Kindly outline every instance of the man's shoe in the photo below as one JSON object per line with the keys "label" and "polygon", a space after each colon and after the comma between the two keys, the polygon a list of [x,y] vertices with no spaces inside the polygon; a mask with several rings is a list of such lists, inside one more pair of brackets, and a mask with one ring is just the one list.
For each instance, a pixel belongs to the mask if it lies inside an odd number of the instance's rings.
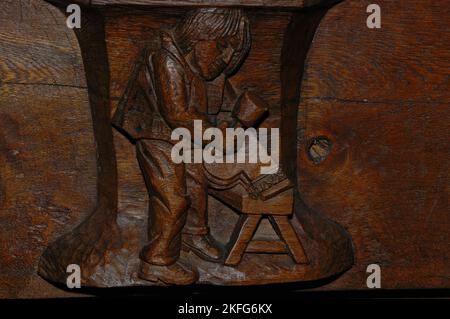
{"label": "man's shoe", "polygon": [[216,244],[215,240],[208,235],[199,235],[183,234],[182,247],[183,251],[191,251],[201,258],[208,261],[215,262],[221,262],[223,254],[222,249]]}
{"label": "man's shoe", "polygon": [[190,269],[183,265],[178,261],[171,265],[165,266],[150,264],[141,260],[138,276],[142,279],[153,282],[157,282],[160,281],[166,284],[181,285],[189,285],[195,283],[198,279],[198,273]]}

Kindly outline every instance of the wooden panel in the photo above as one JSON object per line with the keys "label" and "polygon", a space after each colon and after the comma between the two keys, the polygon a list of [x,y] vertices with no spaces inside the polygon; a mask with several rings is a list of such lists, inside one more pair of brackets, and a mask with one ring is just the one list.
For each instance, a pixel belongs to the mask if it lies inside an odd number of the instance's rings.
{"label": "wooden panel", "polygon": [[368,29],[366,25],[366,7],[374,1],[347,0],[333,8],[322,22],[322,27],[316,35],[315,44],[311,49],[303,86],[303,98],[307,99],[351,101],[388,103],[399,103],[404,104],[413,101],[422,103],[426,107],[433,107],[428,103],[450,103],[450,79],[448,75],[450,56],[450,49],[449,45],[450,31],[448,19],[450,8],[447,0],[441,0],[429,2],[417,0],[409,1],[377,1],[382,11],[382,29]]}
{"label": "wooden panel", "polygon": [[[382,30],[368,30],[365,23],[369,1],[347,0],[329,12],[321,24],[308,57],[299,108],[298,181],[300,193],[306,203],[316,211],[328,216],[346,228],[353,238],[357,262],[353,268],[335,281],[317,289],[366,289],[366,266],[374,262],[382,265],[382,288],[450,288],[449,259],[449,216],[448,212],[450,136],[448,74],[450,57],[448,7],[443,0],[429,4],[422,1],[377,1],[382,9]],[[94,208],[97,197],[96,153],[82,60],[74,34],[66,28],[64,15],[42,1],[6,1],[0,4],[0,76],[0,122],[6,133],[0,141],[1,152],[0,181],[1,296],[48,296],[65,295],[35,276],[37,260],[44,247],[63,232],[72,228]],[[279,77],[281,42],[289,14],[279,11],[275,14],[249,10],[253,28],[254,47],[240,73],[231,80],[237,84],[244,83],[258,90],[274,110],[280,105],[280,81]],[[151,28],[174,23],[181,11],[168,9],[119,14],[114,9],[105,13],[111,79],[112,113],[123,90],[132,61]],[[115,144],[118,151],[119,203],[120,223],[127,219],[142,227],[137,230],[142,238],[147,203],[145,187],[134,157],[134,149],[123,136],[116,133]],[[325,135],[331,142],[331,152],[321,164],[314,164],[306,154],[311,139]],[[234,219],[219,220],[212,228],[227,229]],[[276,269],[267,268],[267,280],[274,283]],[[94,95],[101,105],[107,101],[107,92]],[[286,271],[286,281],[291,280],[289,264],[282,256]],[[215,220],[224,211],[211,209]],[[230,273],[230,283],[239,283],[239,279]],[[226,241],[228,233],[216,236]],[[256,1],[245,4],[274,4]],[[106,2],[93,0],[93,4],[102,5]],[[210,203],[211,208],[218,208],[217,203]]]}
{"label": "wooden panel", "polygon": [[[302,8],[317,5],[322,0],[245,0],[216,0],[212,1],[208,0],[52,0],[63,3],[77,3],[85,5],[103,6],[116,5],[135,5],[158,6],[213,6],[217,7],[226,6],[261,7],[293,8]],[[336,2],[336,0],[330,0],[327,2],[331,3]]]}
{"label": "wooden panel", "polygon": [[[450,13],[445,1],[436,1],[431,4],[423,1],[376,1],[382,8],[382,27],[379,31],[366,29],[364,10],[371,1],[346,1],[331,10],[322,22],[309,55],[303,86],[302,100],[299,106],[299,123],[304,131],[299,140],[298,171],[300,190],[307,204],[333,218],[349,231],[354,241],[357,263],[352,269],[325,289],[365,289],[366,266],[376,262],[382,267],[382,288],[413,288],[450,287],[449,257],[450,253],[449,176],[450,138],[449,101],[450,21],[444,18]],[[332,151],[326,160],[317,166],[305,154],[310,140],[317,136],[327,136],[332,144]]]}
{"label": "wooden panel", "polygon": [[94,208],[96,201],[96,160],[91,117],[83,66],[76,37],[65,25],[65,18],[59,11],[44,2],[35,0],[3,0],[0,4],[0,124],[2,132],[0,141],[0,297],[38,297],[68,295],[37,276],[36,269],[40,255],[48,243],[72,228]]}

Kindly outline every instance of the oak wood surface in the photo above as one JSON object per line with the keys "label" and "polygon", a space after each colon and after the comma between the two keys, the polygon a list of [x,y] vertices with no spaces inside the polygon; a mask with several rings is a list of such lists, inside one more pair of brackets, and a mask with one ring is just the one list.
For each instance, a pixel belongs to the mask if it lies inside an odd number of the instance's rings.
{"label": "oak wood surface", "polygon": [[[327,288],[364,286],[367,275],[364,270],[370,263],[378,263],[383,270],[383,287],[400,288],[448,287],[450,283],[449,267],[450,245],[449,175],[450,105],[450,45],[450,21],[444,18],[450,11],[446,1],[436,1],[431,4],[423,1],[379,1],[382,11],[382,29],[367,30],[363,13],[370,1],[348,1],[338,5],[323,20],[309,54],[302,90],[299,121],[304,128],[298,147],[299,187],[307,203],[316,209],[327,213],[349,230],[356,246],[357,265]],[[332,152],[321,165],[315,165],[307,158],[305,150],[313,136],[328,136],[332,143]]]}
{"label": "oak wood surface", "polygon": [[[450,288],[449,259],[449,166],[449,63],[450,59],[448,7],[444,0],[427,3],[418,0],[404,1],[377,1],[382,9],[382,30],[368,30],[365,24],[367,1],[348,0],[333,8],[321,23],[308,56],[299,106],[298,159],[298,186],[305,202],[316,210],[331,217],[347,229],[353,238],[357,261],[354,267],[335,281],[317,289],[366,289],[366,266],[375,262],[382,266],[383,288]],[[5,1],[1,2],[0,19],[0,108],[3,134],[1,143],[0,190],[1,260],[0,295],[9,297],[52,296],[65,294],[43,281],[35,273],[40,253],[48,243],[80,222],[93,210],[97,202],[96,155],[83,61],[74,33],[66,28],[63,14],[43,1]],[[255,37],[261,51],[251,54],[240,75],[232,79],[236,83],[250,83],[276,108],[280,103],[279,67],[281,43],[274,40],[283,36],[289,14],[277,11],[277,15],[260,13],[265,19],[254,19]],[[145,10],[129,16],[113,11],[105,12],[110,74],[111,114],[114,109],[143,35],[151,26],[177,20],[178,11],[158,21],[157,13],[147,20]],[[125,138],[115,132],[118,167],[119,193],[119,212],[126,212],[121,218],[145,222],[142,210],[147,205],[146,192],[134,155]],[[325,136],[331,140],[332,152],[319,166],[311,161],[306,152],[312,137]],[[210,203],[213,216],[232,213],[212,199]],[[263,230],[258,236],[271,236],[268,224]],[[261,69],[249,70],[251,64],[261,64]],[[219,239],[226,240],[228,234],[216,234]],[[219,229],[224,225],[211,225]]]}
{"label": "oak wood surface", "polygon": [[65,17],[57,9],[42,1],[21,1],[5,0],[0,3],[0,185],[0,297],[54,297],[68,294],[43,281],[35,272],[39,257],[48,243],[75,226],[88,215],[97,202],[96,183],[96,159],[87,87],[78,42],[73,32],[65,27]]}
{"label": "oak wood surface", "polygon": [[[50,0],[52,1],[66,4],[75,3],[91,6],[106,6],[123,5],[168,6],[216,6],[214,7],[229,6],[255,7],[296,8],[302,8],[314,6],[324,1],[320,0],[216,0],[212,1],[208,0]],[[339,0],[327,0],[328,3],[336,2]]]}

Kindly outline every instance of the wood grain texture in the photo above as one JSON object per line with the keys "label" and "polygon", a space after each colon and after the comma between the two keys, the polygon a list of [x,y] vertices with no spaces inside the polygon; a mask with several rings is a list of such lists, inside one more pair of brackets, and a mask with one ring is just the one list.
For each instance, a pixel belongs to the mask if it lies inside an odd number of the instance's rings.
{"label": "wood grain texture", "polygon": [[287,250],[285,243],[280,241],[270,241],[256,240],[252,240],[247,247],[246,252],[261,253],[261,252],[268,253],[285,253]]}
{"label": "wood grain texture", "polygon": [[294,260],[299,264],[308,264],[308,258],[302,245],[295,230],[291,224],[289,216],[269,216],[269,219],[276,232],[281,239],[285,242],[289,252]]}
{"label": "wood grain texture", "polygon": [[[319,4],[323,4],[324,0],[212,0],[214,1],[208,0],[51,0],[51,1],[65,4],[78,3],[83,5],[100,6],[126,5],[159,6],[206,6],[212,6],[216,7],[229,6],[254,7],[297,8],[304,8],[314,6]],[[339,0],[326,0],[329,3],[337,2]]]}
{"label": "wood grain texture", "polygon": [[238,265],[240,262],[244,253],[256,230],[258,226],[262,216],[260,215],[241,215],[230,238],[230,243],[232,243],[229,254],[225,262],[226,265]]}
{"label": "wood grain texture", "polygon": [[76,36],[65,26],[64,16],[55,8],[41,1],[4,1],[0,3],[0,222],[0,297],[45,297],[69,295],[52,286],[37,276],[36,269],[39,258],[43,250],[49,243],[84,219],[93,208],[97,200],[96,185],[96,159],[92,128],[92,122],[83,65]]}
{"label": "wood grain texture", "polygon": [[[106,36],[111,77],[111,114],[116,112],[117,104],[125,89],[131,71],[140,49],[156,40],[158,30],[165,30],[176,23],[185,13],[186,9],[171,10],[166,8],[148,10],[142,9],[110,8],[104,11],[106,19]],[[228,285],[273,283],[278,281],[307,280],[340,272],[351,264],[349,247],[339,236],[337,230],[329,239],[330,244],[335,239],[340,249],[335,250],[335,256],[327,256],[325,263],[318,261],[330,250],[325,241],[315,244],[316,238],[310,240],[308,244],[309,250],[320,250],[314,256],[315,262],[303,268],[297,267],[290,257],[266,256],[266,262],[262,264],[263,258],[252,256],[245,258],[237,269],[214,264],[206,264],[197,258],[183,256],[182,258],[189,258],[193,265],[201,264],[200,275],[200,282]],[[264,10],[257,10],[250,13],[253,45],[248,57],[237,74],[230,79],[236,87],[252,89],[268,103],[271,113],[279,114],[280,90],[279,72],[282,61],[280,57],[285,27],[290,22],[291,13],[286,11],[277,11],[275,16]],[[127,269],[135,267],[139,249],[145,244],[145,224],[141,221],[146,219],[148,201],[146,199],[147,191],[136,160],[134,146],[121,133],[115,132],[115,145],[118,162],[119,215],[123,230],[133,239],[128,245],[133,257],[130,257]],[[223,215],[216,215],[217,207],[209,206],[211,235],[220,237],[219,243],[223,245],[228,242],[235,224],[233,212]],[[290,214],[292,210],[292,199],[285,198],[282,206],[269,201],[278,210],[283,209],[282,214]],[[124,277],[119,278],[121,285],[130,285],[138,282],[124,273]],[[328,223],[321,219],[316,231],[325,227],[333,228],[335,224]],[[283,272],[270,273],[279,263],[283,264]],[[255,273],[253,265],[256,259],[260,263],[261,271]],[[240,280],[229,280],[237,271],[243,274]],[[259,207],[252,207],[251,209],[267,208],[261,202]],[[101,284],[109,286],[107,279]],[[297,123],[293,117],[290,122]],[[274,121],[275,125],[279,125],[279,121]],[[301,228],[297,223],[296,230]],[[306,51],[308,43],[304,43]],[[334,258],[338,259],[333,263]]]}
{"label": "wood grain texture", "polygon": [[[299,100],[287,99],[288,104],[298,107],[297,165],[296,179],[302,199],[313,209],[343,225],[353,238],[357,260],[355,266],[340,278],[316,289],[325,290],[366,289],[366,266],[376,262],[382,266],[382,288],[450,288],[449,257],[449,165],[449,63],[450,59],[448,7],[444,0],[429,4],[419,0],[399,1],[378,0],[382,10],[382,30],[369,30],[366,26],[366,8],[371,1],[347,0],[331,10],[321,23],[308,56]],[[42,1],[2,1],[0,13],[0,121],[5,134],[1,134],[0,196],[1,258],[0,295],[10,297],[61,296],[66,295],[35,276],[38,257],[47,244],[85,219],[97,203],[97,175],[94,136],[81,54],[74,34],[65,27],[64,15]],[[110,71],[111,114],[114,111],[133,61],[149,29],[176,22],[181,13],[175,8],[151,9],[151,20],[140,10],[127,14],[114,8],[104,12]],[[251,16],[257,49],[250,54],[240,73],[232,79],[236,85],[246,83],[258,90],[273,110],[277,110],[283,100],[280,82],[281,41],[290,14],[282,11],[255,12]],[[119,224],[134,223],[137,227],[134,233],[124,233],[124,249],[138,246],[145,236],[147,196],[133,148],[123,136],[115,131],[114,140],[117,155]],[[221,242],[227,242],[237,217],[228,209],[213,199],[209,202],[213,235]],[[268,266],[263,269],[267,282],[276,282],[281,273],[287,281],[293,280],[290,257],[280,255],[276,267]],[[327,136],[332,150],[319,164],[312,162],[306,151],[317,136]],[[254,238],[262,241],[276,237],[263,220]],[[242,282],[240,270],[231,268],[226,270],[230,285]],[[244,255],[245,268],[258,267],[265,258],[251,260]],[[221,269],[203,280],[220,284]],[[188,255],[201,267],[209,267],[207,263]],[[304,271],[298,266],[296,273]]]}
{"label": "wood grain texture", "polygon": [[[450,26],[446,1],[437,1],[431,4],[421,1],[377,1],[382,9],[382,27],[379,31],[366,29],[364,10],[371,1],[347,1],[331,10],[322,22],[308,57],[300,105],[299,124],[305,132],[300,132],[298,151],[298,184],[305,201],[315,209],[326,213],[348,229],[355,243],[357,263],[355,267],[341,278],[329,285],[325,289],[364,288],[366,277],[365,268],[372,263],[378,263],[383,270],[383,288],[434,288],[450,286],[450,245],[449,184],[450,129],[449,112]],[[330,138],[332,150],[325,161],[316,166],[308,157],[306,150],[311,140],[319,135]]]}

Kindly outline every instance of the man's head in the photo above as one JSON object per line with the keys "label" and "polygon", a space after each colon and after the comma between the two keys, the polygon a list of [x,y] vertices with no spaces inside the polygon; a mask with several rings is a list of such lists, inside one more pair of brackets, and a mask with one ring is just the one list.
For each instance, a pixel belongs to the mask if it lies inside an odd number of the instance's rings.
{"label": "man's head", "polygon": [[250,48],[251,42],[249,22],[241,9],[215,8],[201,8],[188,13],[183,21],[176,26],[174,35],[178,45],[184,54],[192,54],[194,65],[205,80],[213,80],[222,73],[229,75],[233,73],[243,61]]}

